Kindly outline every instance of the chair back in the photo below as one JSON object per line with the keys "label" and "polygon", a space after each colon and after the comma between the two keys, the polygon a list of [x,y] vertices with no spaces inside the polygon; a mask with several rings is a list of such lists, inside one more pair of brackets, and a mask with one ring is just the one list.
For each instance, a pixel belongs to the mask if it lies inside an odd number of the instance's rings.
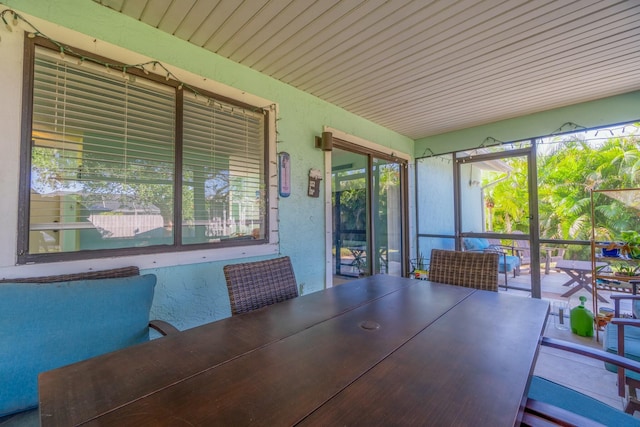
{"label": "chair back", "polygon": [[232,315],[244,313],[298,296],[298,288],[290,258],[286,256],[269,260],[228,265],[223,268],[231,305]]}
{"label": "chair back", "polygon": [[429,270],[429,280],[435,282],[478,289],[494,291],[498,291],[498,275],[499,253],[489,252],[451,251],[446,250],[432,249]]}

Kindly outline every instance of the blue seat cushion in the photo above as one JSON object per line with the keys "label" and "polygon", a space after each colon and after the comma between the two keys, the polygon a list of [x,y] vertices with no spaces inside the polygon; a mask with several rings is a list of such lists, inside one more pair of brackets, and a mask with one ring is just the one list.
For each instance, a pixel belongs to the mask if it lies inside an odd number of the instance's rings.
{"label": "blue seat cushion", "polygon": [[[510,272],[520,265],[520,258],[516,256],[510,255],[501,255],[499,259],[499,266],[498,268],[500,273]],[[505,269],[506,266],[506,271]]]}
{"label": "blue seat cushion", "polygon": [[36,407],[38,403],[38,389],[37,378],[39,373],[146,341],[149,337],[148,322],[157,276],[151,274],[122,278],[98,279],[51,283],[0,283],[0,417]]}
{"label": "blue seat cushion", "polygon": [[[510,255],[500,255],[499,261],[499,265],[498,269],[499,273],[511,272],[520,265],[520,259],[518,256]],[[472,251],[483,251],[490,248],[491,246],[488,240],[484,238],[464,238],[463,242],[465,250]]]}
{"label": "blue seat cushion", "polygon": [[593,398],[561,385],[537,376],[533,376],[527,397],[550,404],[608,426],[640,426],[640,419],[634,417]]}
{"label": "blue seat cushion", "polygon": [[464,238],[463,241],[466,250],[472,251],[476,251],[483,250],[489,248],[490,244],[488,240],[484,238]]}
{"label": "blue seat cushion", "polygon": [[[625,357],[640,362],[640,328],[631,326],[624,326],[625,339],[624,344]],[[618,354],[617,336],[618,332],[618,326],[610,323],[606,325],[603,341],[603,347],[608,353]],[[625,371],[625,374],[629,377],[640,380],[640,374],[630,371]],[[617,366],[605,362],[606,369],[615,373],[617,372]]]}

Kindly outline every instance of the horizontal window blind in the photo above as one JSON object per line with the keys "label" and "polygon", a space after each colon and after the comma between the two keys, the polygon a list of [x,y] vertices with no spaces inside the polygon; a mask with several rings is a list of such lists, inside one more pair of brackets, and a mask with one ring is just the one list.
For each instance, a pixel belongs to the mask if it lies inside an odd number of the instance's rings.
{"label": "horizontal window blind", "polygon": [[75,59],[65,60],[45,49],[37,48],[35,58],[33,95],[29,253],[62,252],[129,247],[173,243],[171,232],[166,226],[173,216],[175,97],[173,88],[114,72],[91,63],[77,64]]}
{"label": "horizontal window blind", "polygon": [[264,165],[265,161],[265,118],[262,111],[252,111],[218,101],[200,100],[191,94],[185,93],[183,112],[183,228],[183,243],[201,243],[233,238],[264,237],[266,228],[265,219],[266,192],[264,187],[265,177]]}

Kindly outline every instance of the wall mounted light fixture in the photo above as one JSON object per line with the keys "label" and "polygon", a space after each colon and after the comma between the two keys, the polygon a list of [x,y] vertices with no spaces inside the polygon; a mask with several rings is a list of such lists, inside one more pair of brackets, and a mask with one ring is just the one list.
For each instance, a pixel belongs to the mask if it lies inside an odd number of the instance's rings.
{"label": "wall mounted light fixture", "polygon": [[324,151],[331,151],[333,146],[333,140],[332,133],[330,132],[323,132],[321,137],[315,137],[315,147],[320,149]]}

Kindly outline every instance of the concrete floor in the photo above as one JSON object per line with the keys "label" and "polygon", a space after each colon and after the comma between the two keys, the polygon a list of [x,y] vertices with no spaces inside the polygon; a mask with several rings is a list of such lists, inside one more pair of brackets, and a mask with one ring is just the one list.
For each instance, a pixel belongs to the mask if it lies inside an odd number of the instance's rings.
{"label": "concrete floor", "polygon": [[[615,374],[606,370],[602,362],[586,357],[547,347],[541,346],[534,374],[581,392],[622,411],[625,405],[624,399],[618,396],[617,387],[617,378]],[[564,285],[569,278],[566,274],[552,270],[548,275],[541,274],[541,282],[542,300],[548,300],[552,305],[554,301],[567,302],[569,310],[578,305],[580,296],[585,296],[587,300],[585,306],[594,312],[603,307],[613,307],[611,297],[612,291],[598,291],[599,295],[603,296],[608,302],[599,302],[596,309],[593,305],[592,293],[582,288],[570,297],[562,297],[571,288]],[[555,327],[555,314],[550,313],[545,332],[546,336],[602,349],[602,332],[598,330],[594,337],[582,337],[574,334],[569,330],[560,330]],[[515,278],[509,276],[509,285],[520,286],[530,288],[530,275],[524,274]],[[505,291],[501,288],[500,292],[508,292],[530,298],[530,292],[509,290]],[[631,314],[631,304],[622,302],[620,311]],[[640,411],[634,415],[640,418]]]}
{"label": "concrete floor", "polygon": [[[615,374],[606,370],[602,362],[586,357],[547,347],[541,346],[534,373],[538,375],[581,392],[618,409],[624,410],[625,401],[617,393],[617,378]],[[589,309],[594,311],[592,294],[583,288],[568,298],[561,296],[571,288],[564,285],[569,278],[566,274],[552,270],[548,275],[541,274],[541,283],[542,299],[550,302],[559,301],[567,302],[569,310],[578,305],[580,296],[585,296],[587,300],[585,306]],[[550,313],[545,332],[546,336],[602,349],[602,332],[600,331],[593,337],[582,337],[574,334],[569,330],[560,330],[555,327],[555,314]],[[530,288],[530,275],[523,274],[515,278],[509,276],[509,285],[520,286]],[[603,296],[608,302],[599,302],[597,308],[608,307],[613,307],[610,291],[599,291],[599,295]],[[509,290],[505,291],[501,288],[500,292],[508,292],[530,298],[530,292]],[[620,306],[622,312],[631,313],[631,303],[624,303]],[[640,413],[636,413],[636,417],[640,417]]]}

